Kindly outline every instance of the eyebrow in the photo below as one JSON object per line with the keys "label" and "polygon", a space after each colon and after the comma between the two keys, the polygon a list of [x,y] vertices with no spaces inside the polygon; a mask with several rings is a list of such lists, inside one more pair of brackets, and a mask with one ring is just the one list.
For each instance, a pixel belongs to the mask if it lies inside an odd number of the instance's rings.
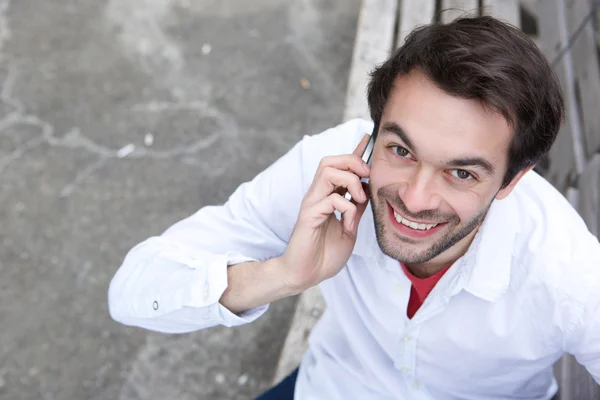
{"label": "eyebrow", "polygon": [[409,138],[405,131],[397,124],[392,122],[388,122],[383,125],[381,132],[385,134],[394,134],[400,138],[404,143],[412,151],[416,154],[418,152],[416,148]]}
{"label": "eyebrow", "polygon": [[490,175],[495,175],[495,168],[486,160],[480,157],[470,157],[468,158],[455,159],[445,163],[445,165],[455,167],[465,167],[476,166],[480,167],[486,171]]}
{"label": "eyebrow", "polygon": [[[490,175],[495,175],[495,168],[490,162],[481,157],[468,157],[464,158],[459,158],[442,163],[447,166],[458,167],[469,167],[473,166],[482,168],[484,170]],[[391,122],[387,122],[382,126],[381,133],[384,134],[392,134],[397,136],[416,156],[418,151],[406,133],[398,124]]]}

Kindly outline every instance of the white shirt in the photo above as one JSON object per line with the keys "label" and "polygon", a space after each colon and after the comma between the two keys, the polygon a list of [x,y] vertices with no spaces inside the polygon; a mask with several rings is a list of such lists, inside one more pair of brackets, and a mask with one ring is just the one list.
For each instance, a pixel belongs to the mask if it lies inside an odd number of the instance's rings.
{"label": "white shirt", "polygon": [[[336,276],[319,284],[328,308],[309,336],[310,346],[301,363],[295,394],[297,400],[400,399],[550,399],[557,389],[551,366],[568,351],[600,382],[600,245],[576,212],[559,192],[533,171],[527,173],[507,199],[495,202],[467,252],[445,273],[412,320],[406,314],[411,285],[397,261],[383,254],[376,241],[372,213],[367,209],[360,223],[356,246],[346,266]],[[112,317],[121,323],[163,332],[184,333],[218,325],[233,326],[251,322],[268,310],[266,305],[235,316],[218,302],[227,285],[226,266],[249,260],[265,260],[282,254],[290,237],[304,195],[310,185],[322,156],[351,153],[364,134],[372,131],[372,122],[353,120],[317,135],[304,137],[294,148],[250,182],[242,184],[223,206],[207,206],[169,228],[164,234],[147,239],[130,251],[109,286],[109,306]]]}

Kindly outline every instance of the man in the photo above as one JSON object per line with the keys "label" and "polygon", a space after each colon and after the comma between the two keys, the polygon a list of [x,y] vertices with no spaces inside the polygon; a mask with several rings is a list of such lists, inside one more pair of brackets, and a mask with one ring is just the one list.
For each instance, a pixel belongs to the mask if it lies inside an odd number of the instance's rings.
{"label": "man", "polygon": [[[600,245],[568,202],[532,169],[551,147],[564,116],[559,84],[546,59],[523,33],[487,16],[427,26],[415,30],[390,58],[373,72],[368,93],[372,121],[353,120],[302,141],[252,181],[242,184],[223,206],[204,207],[195,214],[133,248],[112,281],[109,292],[110,313],[116,321],[162,332],[188,332],[220,324],[230,326],[251,322],[264,313],[269,303],[319,284],[328,307],[313,331],[299,370],[262,398],[294,399],[551,399],[557,390],[551,366],[566,352],[571,353],[600,381]],[[360,159],[370,131],[376,135],[370,167]],[[354,201],[344,198],[347,189]],[[359,179],[370,178],[368,187]]]}

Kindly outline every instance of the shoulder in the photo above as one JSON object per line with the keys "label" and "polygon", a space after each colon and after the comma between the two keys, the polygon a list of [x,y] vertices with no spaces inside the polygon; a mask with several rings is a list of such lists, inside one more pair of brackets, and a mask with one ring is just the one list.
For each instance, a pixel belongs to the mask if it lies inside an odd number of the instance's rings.
{"label": "shoulder", "polygon": [[523,272],[536,280],[558,295],[563,295],[579,303],[586,302],[593,291],[600,289],[600,242],[588,229],[583,219],[563,195],[541,176],[532,171],[526,174],[511,195],[518,209],[518,219],[517,248],[515,252]]}

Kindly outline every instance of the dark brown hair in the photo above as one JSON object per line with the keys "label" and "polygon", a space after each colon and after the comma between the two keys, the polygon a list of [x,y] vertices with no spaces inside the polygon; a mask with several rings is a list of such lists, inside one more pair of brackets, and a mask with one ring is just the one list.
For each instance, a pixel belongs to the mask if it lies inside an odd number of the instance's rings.
{"label": "dark brown hair", "polygon": [[486,107],[503,115],[513,129],[513,137],[509,150],[509,166],[503,181],[503,188],[522,170],[537,163],[551,148],[564,117],[564,104],[559,82],[548,61],[534,43],[519,29],[488,16],[469,18],[461,18],[447,24],[435,23],[417,28],[408,35],[404,44],[394,52],[388,60],[372,72],[368,90],[368,100],[371,117],[375,124],[379,125],[385,105],[396,78],[418,68],[442,90],[451,95],[462,98],[479,100]]}

